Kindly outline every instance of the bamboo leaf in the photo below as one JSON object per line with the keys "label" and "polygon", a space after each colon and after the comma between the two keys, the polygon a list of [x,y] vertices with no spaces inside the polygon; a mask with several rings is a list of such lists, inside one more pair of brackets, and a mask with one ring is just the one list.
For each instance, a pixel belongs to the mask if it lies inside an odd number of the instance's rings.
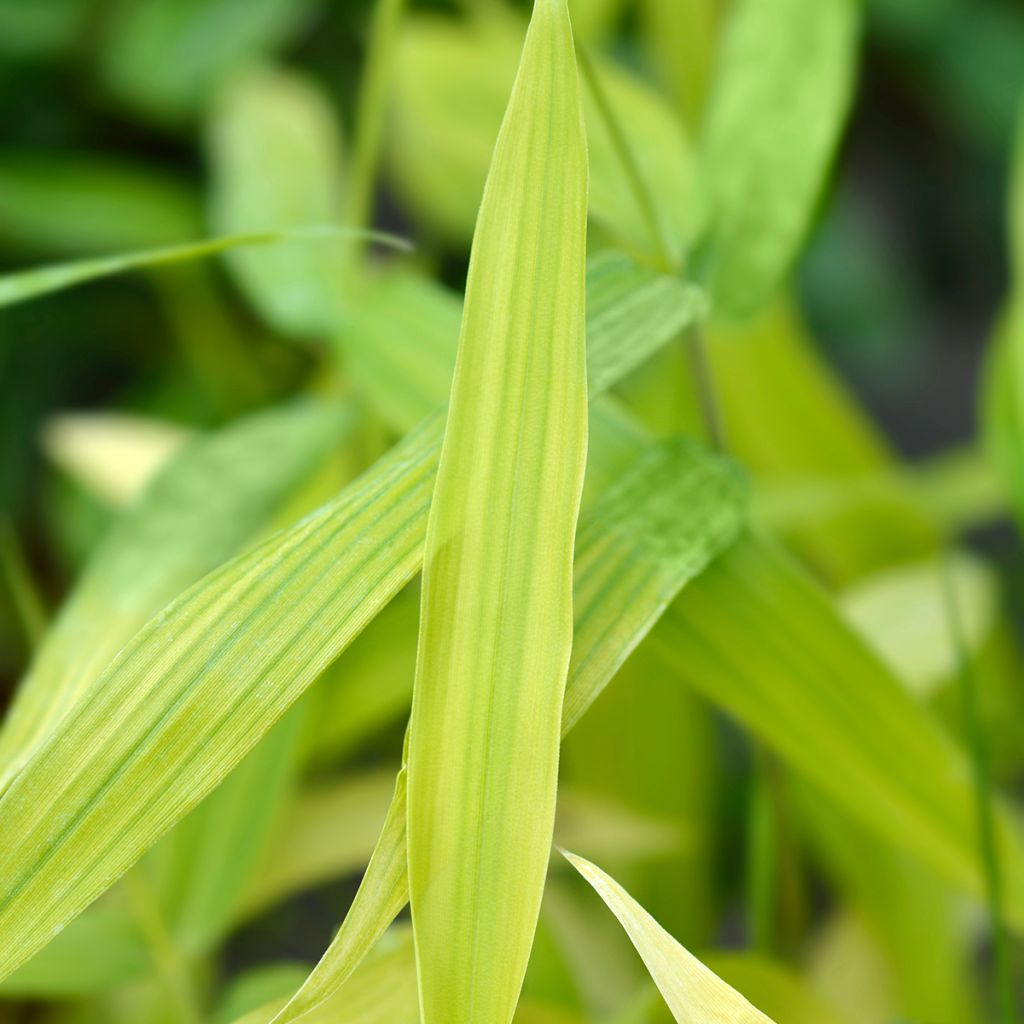
{"label": "bamboo leaf", "polygon": [[[482,18],[460,23],[451,18],[421,15],[406,18],[396,64],[394,129],[388,166],[403,199],[427,226],[458,242],[468,240],[473,228],[494,141],[499,129],[522,42],[523,25],[517,17]],[[627,128],[645,180],[651,184],[673,238],[684,242],[696,236],[701,210],[697,201],[696,163],[688,138],[668,102],[641,80],[610,60],[598,59],[598,74],[614,108]],[[590,212],[595,226],[608,233],[609,241],[646,255],[650,239],[644,214],[631,190],[623,187],[621,164],[611,138],[593,106],[593,98],[583,91],[590,160]]]}
{"label": "bamboo leaf", "polygon": [[702,169],[710,193],[711,275],[714,313],[724,318],[743,318],[753,313],[770,298],[789,269],[806,232],[850,104],[854,83],[859,16],[857,0],[741,0],[733,9],[724,31],[701,141]]}
{"label": "bamboo leaf", "polygon": [[642,958],[674,1017],[681,1024],[771,1024],[770,1020],[684,948],[668,933],[612,878],[589,861],[563,850],[563,854],[597,892],[620,922]]}
{"label": "bamboo leaf", "polygon": [[[974,801],[969,767],[964,753],[845,622],[819,588],[774,545],[755,535],[739,540],[683,593],[652,633],[652,641],[677,675],[737,718],[798,771],[864,824],[951,882],[977,895],[985,890],[976,846]],[[1024,928],[1024,845],[1018,825],[1006,804],[997,803],[998,844],[1005,875],[1007,915],[1016,929]]]}
{"label": "bamboo leaf", "polygon": [[[578,534],[574,566],[574,638],[561,726],[565,733],[593,702],[681,588],[734,540],[743,523],[746,494],[743,478],[725,462],[709,456],[693,442],[677,441],[654,446],[587,514]],[[405,893],[405,785],[403,768],[386,823],[355,900],[342,928],[302,989],[274,1021],[279,1024],[301,1019],[340,986],[405,903],[405,895],[396,908],[393,897],[400,887]]]}
{"label": "bamboo leaf", "polygon": [[587,195],[587,157],[572,36],[565,0],[537,0],[486,185],[473,244],[452,394],[424,554],[420,638],[409,735],[408,858],[410,896],[424,1022],[512,1021],[536,928],[553,830],[562,703],[572,641],[572,552],[586,459],[585,275]]}
{"label": "bamboo leaf", "polygon": [[157,479],[138,504],[126,514],[101,546],[51,627],[0,729],[0,792],[132,635],[169,600],[272,526],[296,490],[324,461],[354,425],[352,408],[313,403],[300,403],[252,416],[211,437],[195,439]]}
{"label": "bamboo leaf", "polygon": [[276,231],[250,232],[122,254],[57,264],[0,276],[0,307],[10,306],[83,283],[137,269],[144,269],[193,260],[229,251],[240,247],[288,243],[292,244],[318,242],[343,236],[368,238],[399,248],[408,248],[408,244],[396,237],[376,232],[349,231],[341,227],[312,226]]}
{"label": "bamboo leaf", "polygon": [[[226,565],[179,598],[139,632],[90,689],[90,694],[49,736],[0,801],[0,978],[13,970],[118,877],[153,842],[211,790],[419,568],[428,507],[441,443],[442,417],[435,414],[332,502],[261,548]],[[723,485],[727,526],[744,501],[735,483]],[[648,580],[659,600],[666,600],[656,572]],[[616,665],[622,653],[609,641],[605,656]],[[696,515],[706,515],[707,506],[694,502]],[[606,612],[617,620],[618,607]]]}

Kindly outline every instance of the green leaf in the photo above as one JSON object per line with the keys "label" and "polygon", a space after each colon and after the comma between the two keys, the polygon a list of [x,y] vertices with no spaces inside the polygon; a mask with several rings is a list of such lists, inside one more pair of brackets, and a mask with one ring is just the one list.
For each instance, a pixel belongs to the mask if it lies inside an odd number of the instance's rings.
{"label": "green leaf", "polygon": [[572,553],[586,460],[585,294],[587,159],[574,48],[565,0],[537,0],[518,73],[487,180],[473,244],[452,394],[424,554],[419,648],[409,732],[408,855],[409,886],[424,1022],[511,1021],[525,974],[542,897],[553,828],[562,704],[572,642]]}
{"label": "green leaf", "polygon": [[685,949],[667,932],[612,878],[589,861],[563,850],[563,854],[597,892],[620,922],[646,965],[675,1019],[682,1024],[772,1024],[768,1018]]}
{"label": "green leaf", "polygon": [[234,69],[284,43],[307,23],[313,0],[142,0],[118,6],[104,19],[100,69],[106,85],[121,101],[158,121],[175,123],[196,112],[222,79]]}
{"label": "green leaf", "polygon": [[42,254],[77,256],[187,242],[202,232],[200,203],[187,184],[156,169],[82,152],[56,153],[8,151],[0,156],[0,230],[8,241]]}
{"label": "green leaf", "polygon": [[0,307],[9,306],[83,283],[137,269],[144,269],[193,260],[225,252],[244,246],[279,244],[307,244],[332,239],[339,236],[366,237],[402,248],[409,247],[402,240],[375,232],[355,232],[340,228],[316,226],[277,231],[252,232],[129,253],[52,265],[0,276]]}
{"label": "green leaf", "polygon": [[[693,442],[679,440],[652,446],[627,475],[589,510],[578,533],[574,565],[574,639],[562,715],[562,730],[566,733],[598,696],[676,594],[735,538],[744,520],[746,488],[742,477],[727,463],[709,455]],[[387,820],[352,907],[334,941],[291,1004],[275,1020],[275,1024],[297,1020],[336,990],[405,903],[405,895],[395,906],[396,891],[405,892],[405,772],[403,768]]]}
{"label": "green leaf", "polygon": [[273,526],[299,486],[306,481],[353,428],[353,410],[346,406],[307,402],[270,410],[247,418],[208,438],[202,436],[189,443],[106,538],[56,619],[18,691],[0,732],[0,792],[123,646],[168,601]]}
{"label": "green leaf", "polygon": [[[978,895],[984,889],[976,841],[974,801],[969,765],[963,752],[845,622],[823,592],[780,549],[755,535],[739,540],[683,593],[651,635],[664,660],[682,679],[729,712],[858,820],[950,881]],[[1005,874],[1007,915],[1016,928],[1024,928],[1024,845],[1017,825],[1005,804],[998,804],[998,842]]]}
{"label": "green leaf", "polygon": [[[327,100],[314,84],[297,75],[270,67],[249,68],[233,76],[219,94],[208,131],[212,173],[211,222],[217,233],[271,231],[338,222],[342,219],[342,165],[340,133]],[[342,245],[326,244],[314,246],[280,246],[231,252],[226,260],[246,295],[271,326],[285,334],[303,337],[320,335],[333,322],[335,294],[343,279]]]}
{"label": "green leaf", "polygon": [[841,132],[853,92],[859,27],[859,4],[854,0],[740,0],[733,8],[723,36],[701,140],[702,171],[710,196],[710,266],[714,314],[727,319],[747,317],[769,300],[789,270],[805,234]]}

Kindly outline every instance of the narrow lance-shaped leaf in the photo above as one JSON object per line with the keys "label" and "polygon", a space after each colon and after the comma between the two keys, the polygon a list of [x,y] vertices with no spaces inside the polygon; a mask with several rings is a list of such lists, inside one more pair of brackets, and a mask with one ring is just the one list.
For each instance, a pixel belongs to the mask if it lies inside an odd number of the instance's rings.
{"label": "narrow lance-shaped leaf", "polygon": [[[677,594],[734,540],[744,521],[747,493],[745,481],[731,466],[687,441],[674,441],[655,446],[585,515],[577,537],[574,566],[574,638],[562,717],[562,732],[568,732],[599,694]],[[275,1020],[275,1024],[299,1020],[337,990],[405,903],[407,889],[405,859],[405,772],[403,768],[387,820],[355,900],[335,940],[299,992]]]}
{"label": "narrow lance-shaped leaf", "polygon": [[409,249],[408,243],[386,233],[354,231],[340,227],[310,226],[286,230],[253,232],[223,236],[206,240],[51,265],[0,276],[0,307],[9,306],[83,283],[132,270],[155,267],[207,257],[242,247],[275,244],[313,244],[342,236],[363,237],[399,248]]}
{"label": "narrow lance-shaped leaf", "polygon": [[511,1020],[524,977],[540,907],[553,827],[562,701],[572,642],[572,551],[586,459],[586,388],[584,298],[587,201],[587,158],[572,37],[565,0],[537,0],[483,197],[473,245],[451,402],[426,539],[418,658],[409,736],[408,854],[411,908],[425,1024]]}
{"label": "narrow lance-shaped leaf", "polygon": [[715,974],[682,946],[609,875],[582,857],[562,850],[565,857],[591,885],[618,919],[642,958],[678,1024],[772,1024],[771,1020]]}
{"label": "narrow lance-shaped leaf", "polygon": [[[378,611],[419,570],[428,507],[440,448],[443,416],[431,416],[361,478],[309,518],[206,578],[152,620],[89,689],[88,697],[47,739],[0,802],[0,979],[31,956],[217,784]],[[594,380],[604,380],[604,353],[589,364]],[[109,846],[103,856],[94,856],[99,839]],[[232,704],[245,712],[232,716]]]}

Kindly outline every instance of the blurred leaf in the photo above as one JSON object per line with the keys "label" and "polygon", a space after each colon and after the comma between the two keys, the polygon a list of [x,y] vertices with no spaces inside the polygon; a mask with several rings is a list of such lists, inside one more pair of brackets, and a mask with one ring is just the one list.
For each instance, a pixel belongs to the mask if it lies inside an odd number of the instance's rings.
{"label": "blurred leaf", "polygon": [[[652,641],[680,677],[740,720],[799,773],[817,785],[851,815],[949,881],[977,895],[984,890],[976,843],[973,789],[966,756],[938,724],[844,622],[823,593],[781,551],[753,535],[737,542],[687,589],[652,633]],[[1005,804],[998,804],[998,843],[1005,874],[1007,914],[1016,929],[1024,927],[1024,848],[1016,822]]]}
{"label": "blurred leaf", "polygon": [[804,515],[786,527],[782,536],[827,578],[842,585],[867,572],[897,563],[932,556],[938,548],[938,532],[909,486],[895,472],[895,460],[884,438],[845,388],[818,356],[792,308],[781,302],[747,325],[709,325],[707,350],[729,450],[749,467],[757,480],[776,488],[818,476],[841,482],[847,496],[855,497],[859,480],[882,473],[892,476],[890,486],[863,495],[859,502],[825,508],[811,503],[805,493],[799,504]]}
{"label": "blurred leaf", "polygon": [[[240,232],[269,231],[340,222],[343,177],[340,134],[333,110],[315,84],[296,74],[271,67],[250,68],[233,76],[222,90],[213,109],[208,133],[212,172],[211,224],[216,232],[229,235]],[[233,252],[226,258],[245,294],[273,328],[287,335],[306,337],[322,333],[333,321],[334,304],[345,273],[339,245],[327,244],[315,246],[286,246]]]}
{"label": "blurred leaf", "polygon": [[723,33],[700,149],[711,207],[710,268],[714,315],[727,319],[748,317],[770,300],[790,268],[806,232],[850,106],[857,55],[859,7],[855,0],[740,0],[733,8]]}
{"label": "blurred leaf", "polygon": [[652,56],[662,81],[688,126],[696,128],[703,113],[710,79],[723,3],[719,0],[641,0],[640,7],[645,43]]}
{"label": "blurred leaf", "polygon": [[[461,304],[458,296],[419,275],[401,271],[376,278],[364,291],[340,340],[353,373],[380,415],[397,431],[407,430],[448,395],[455,362]],[[589,390],[605,390],[694,323],[705,311],[702,292],[676,278],[645,268],[621,252],[605,251],[591,257],[587,265],[586,321]]]}
{"label": "blurred leaf", "polygon": [[118,99],[157,121],[175,123],[197,113],[220,82],[237,66],[284,45],[310,22],[316,0],[119,0],[106,21],[101,56],[101,69],[106,85]]}
{"label": "blurred leaf", "polygon": [[118,507],[130,505],[144,490],[153,478],[188,440],[189,432],[175,424],[155,419],[117,413],[62,413],[48,420],[42,436],[42,445],[48,457],[65,472],[106,504]]}
{"label": "blurred leaf", "polygon": [[198,437],[173,461],[109,535],[60,612],[19,690],[0,731],[0,791],[86,691],[111,659],[149,618],[182,590],[244,547],[272,525],[294,492],[353,428],[353,412],[345,406],[306,402],[262,412],[208,438]]}
{"label": "blurred leaf", "polygon": [[83,152],[60,154],[8,151],[0,155],[0,233],[4,239],[42,254],[86,255],[187,242],[202,233],[199,202],[187,183],[152,167],[137,165]]}
{"label": "blurred leaf", "polygon": [[[394,771],[377,770],[330,783],[318,783],[300,790],[288,806],[275,831],[275,839],[263,857],[259,870],[253,873],[242,907],[242,914],[247,917],[288,896],[322,882],[360,869],[369,859],[381,829],[394,787]],[[411,676],[408,689],[411,693]]]}
{"label": "blurred leaf", "polygon": [[681,1024],[771,1024],[769,1019],[686,950],[668,933],[613,879],[590,862],[563,850],[564,855],[592,886],[619,920],[642,958],[675,1018]]}
{"label": "blurred leaf", "polygon": [[232,1024],[236,1019],[257,1010],[264,1013],[264,1007],[288,996],[302,981],[308,971],[307,965],[291,962],[282,962],[260,966],[249,970],[232,980],[227,990],[218,1003],[211,1024]]}
{"label": "blurred leaf", "polygon": [[78,997],[107,991],[145,974],[152,967],[149,956],[134,918],[117,904],[101,903],[75,921],[57,936],[42,952],[5,979],[0,987],[0,999],[37,998],[54,999]]}
{"label": "blurred leaf", "polygon": [[[898,567],[866,578],[840,595],[840,604],[848,620],[901,681],[918,697],[925,698],[957,676],[959,656],[949,632],[948,609],[942,578],[943,567],[935,560]],[[975,655],[992,635],[996,625],[999,601],[998,583],[993,572],[983,561],[964,552],[956,552],[949,560],[948,570],[951,574],[969,654]]]}
{"label": "blurred leaf", "polygon": [[[378,949],[358,966],[342,987],[321,1005],[310,1010],[302,1019],[310,1024],[420,1024],[416,965],[411,932],[407,926],[396,926],[385,938]],[[280,999],[237,1020],[234,1024],[268,1024],[282,1005]]]}
{"label": "blurred leaf", "polygon": [[852,1024],[849,1020],[819,996],[807,981],[783,965],[751,953],[717,952],[704,957],[707,966],[726,982],[742,992],[775,1018],[788,1024]]}

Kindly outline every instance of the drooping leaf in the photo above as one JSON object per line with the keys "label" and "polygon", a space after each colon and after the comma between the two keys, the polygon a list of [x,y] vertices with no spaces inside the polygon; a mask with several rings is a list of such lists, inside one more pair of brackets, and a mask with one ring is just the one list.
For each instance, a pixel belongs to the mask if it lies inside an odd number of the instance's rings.
{"label": "drooping leaf", "polygon": [[565,0],[537,0],[484,192],[473,244],[452,394],[424,553],[419,646],[409,734],[407,851],[410,895],[424,1024],[485,1020],[509,1024],[517,1004],[537,922],[553,831],[562,704],[572,642],[572,554],[586,459],[585,273],[587,201],[587,157],[573,41]]}
{"label": "drooping leaf", "polygon": [[52,265],[0,276],[0,307],[8,306],[90,281],[132,270],[156,267],[202,258],[245,246],[279,244],[317,244],[346,234],[370,238],[402,248],[407,246],[402,240],[375,232],[349,232],[342,228],[315,226],[285,230],[253,232],[111,256]]}
{"label": "drooping leaf", "polygon": [[[954,884],[976,894],[983,892],[982,870],[976,846],[973,792],[966,755],[839,615],[825,594],[778,547],[755,535],[738,541],[687,589],[660,622],[651,639],[677,675],[740,720],[801,775],[807,777],[856,818]],[[998,844],[1005,874],[1007,916],[1016,928],[1024,927],[1024,843],[1009,808],[997,802]]]}
{"label": "drooping leaf", "polygon": [[730,319],[747,317],[769,300],[790,268],[809,223],[844,122],[853,91],[860,10],[856,0],[742,0],[733,7],[723,33],[701,141],[702,169],[710,203],[710,276],[715,316]]}
{"label": "drooping leaf", "polygon": [[684,948],[651,917],[615,880],[590,862],[567,851],[561,852],[592,886],[619,920],[645,963],[678,1024],[771,1024],[770,1018],[756,1008]]}

